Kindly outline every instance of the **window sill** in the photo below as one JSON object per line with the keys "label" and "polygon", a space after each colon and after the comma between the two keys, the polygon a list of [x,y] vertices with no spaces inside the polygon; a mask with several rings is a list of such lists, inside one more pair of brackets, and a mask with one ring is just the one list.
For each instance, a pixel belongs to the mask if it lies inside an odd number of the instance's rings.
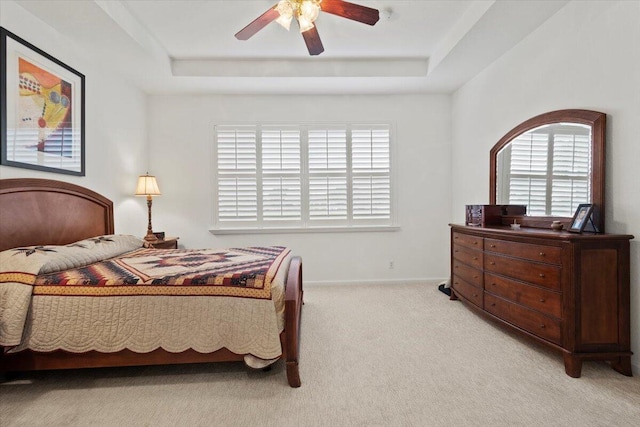
{"label": "window sill", "polygon": [[400,230],[400,226],[319,226],[306,228],[290,227],[253,228],[209,228],[210,233],[217,235],[250,234],[277,234],[300,233],[340,233],[363,232],[394,232]]}

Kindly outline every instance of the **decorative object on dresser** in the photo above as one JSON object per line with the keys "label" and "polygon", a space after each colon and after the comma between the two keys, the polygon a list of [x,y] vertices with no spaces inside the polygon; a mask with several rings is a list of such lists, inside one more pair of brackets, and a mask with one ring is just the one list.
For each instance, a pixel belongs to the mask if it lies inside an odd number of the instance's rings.
{"label": "decorative object on dresser", "polygon": [[570,226],[567,230],[571,232],[582,233],[586,226],[589,225],[591,226],[591,230],[597,232],[597,229],[596,229],[592,219],[592,213],[594,208],[592,204],[580,204],[577,208]]}
{"label": "decorative object on dresser", "polygon": [[[606,114],[585,110],[561,110],[539,115],[522,123],[509,132],[490,150],[490,203],[524,203],[529,213],[518,218],[519,227],[512,227],[515,218],[503,214],[499,225],[472,226],[451,225],[451,257],[452,299],[459,299],[475,310],[546,345],[562,352],[566,373],[572,377],[580,377],[583,360],[609,360],[614,370],[631,377],[630,313],[630,242],[632,235],[604,234],[605,146]],[[589,233],[578,234],[560,231],[564,226],[580,232],[588,221],[601,234]]]}
{"label": "decorative object on dresser", "polygon": [[159,239],[150,243],[150,244],[153,248],[160,249],[177,249],[178,247],[178,242],[179,237],[166,237],[168,238]]}
{"label": "decorative object on dresser", "polygon": [[161,195],[155,176],[150,175],[147,173],[139,177],[136,190],[135,195],[147,197],[148,217],[148,224],[147,233],[144,238],[147,241],[153,242],[157,240],[157,236],[153,233],[152,226],[152,196],[156,196]]}
{"label": "decorative object on dresser", "polygon": [[466,217],[465,224],[473,226],[501,225],[503,216],[521,216],[526,214],[526,205],[466,205],[465,210]]}
{"label": "decorative object on dresser", "polygon": [[556,231],[560,231],[563,229],[564,225],[561,221],[553,221],[551,225],[551,228]]}

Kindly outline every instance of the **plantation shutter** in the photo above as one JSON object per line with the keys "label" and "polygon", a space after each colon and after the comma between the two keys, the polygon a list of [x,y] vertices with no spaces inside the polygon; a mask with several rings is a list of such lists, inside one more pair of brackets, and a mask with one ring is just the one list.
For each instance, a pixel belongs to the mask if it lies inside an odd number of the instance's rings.
{"label": "plantation shutter", "polygon": [[263,220],[268,221],[300,221],[302,217],[301,206],[301,156],[300,152],[301,142],[301,133],[299,127],[272,127],[264,126],[261,133],[262,151],[262,198]]}
{"label": "plantation shutter", "polygon": [[216,230],[246,230],[254,229],[347,227],[362,226],[392,226],[390,142],[391,138],[390,125],[318,125],[260,125],[218,125],[215,129],[215,210],[214,219]]}
{"label": "plantation shutter", "polygon": [[552,198],[552,215],[563,216],[572,216],[580,203],[588,203],[591,190],[589,177],[591,172],[590,167],[591,163],[590,152],[590,135],[570,133],[559,131],[553,135],[554,139]]}
{"label": "plantation shutter", "polygon": [[218,218],[219,222],[240,221],[256,221],[258,217],[257,164],[257,135],[255,126],[218,126],[216,130],[217,156],[217,206]]}
{"label": "plantation shutter", "polygon": [[523,134],[511,142],[509,204],[528,204],[528,215],[539,215],[572,216],[579,204],[588,202],[591,191],[589,178],[590,174],[591,156],[590,142],[591,138],[589,128],[575,125],[569,126],[560,124],[545,127]]}
{"label": "plantation shutter", "polygon": [[309,193],[309,221],[328,220],[346,220],[348,216],[347,165],[347,128],[337,129],[309,129],[308,134]]}
{"label": "plantation shutter", "polygon": [[548,134],[532,133],[527,133],[513,140],[511,150],[511,179],[509,200],[510,204],[523,204],[528,205],[528,215],[546,215],[547,184],[548,140]]}
{"label": "plantation shutter", "polygon": [[352,132],[352,177],[353,199],[353,218],[357,220],[390,219],[391,210],[390,147],[390,130],[388,126],[382,126],[370,127],[353,127]]}

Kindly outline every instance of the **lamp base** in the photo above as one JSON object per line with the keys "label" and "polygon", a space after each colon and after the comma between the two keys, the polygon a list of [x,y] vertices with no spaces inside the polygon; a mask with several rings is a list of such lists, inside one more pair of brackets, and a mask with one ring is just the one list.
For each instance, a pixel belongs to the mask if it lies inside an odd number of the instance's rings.
{"label": "lamp base", "polygon": [[157,236],[152,233],[147,233],[147,235],[145,235],[144,240],[150,242],[154,242],[158,240]]}

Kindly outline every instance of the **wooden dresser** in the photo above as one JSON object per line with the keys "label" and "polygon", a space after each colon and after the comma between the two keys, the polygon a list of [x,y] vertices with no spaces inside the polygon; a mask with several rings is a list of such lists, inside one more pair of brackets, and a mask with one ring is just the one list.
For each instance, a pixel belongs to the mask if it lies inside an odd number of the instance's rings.
{"label": "wooden dresser", "polygon": [[566,373],[573,378],[581,377],[582,360],[609,360],[616,371],[631,377],[629,269],[630,265],[629,242],[631,235],[594,234],[578,234],[531,228],[512,230],[508,227],[480,227],[451,225],[451,255],[452,299],[460,299],[469,306],[528,336],[563,352]]}

